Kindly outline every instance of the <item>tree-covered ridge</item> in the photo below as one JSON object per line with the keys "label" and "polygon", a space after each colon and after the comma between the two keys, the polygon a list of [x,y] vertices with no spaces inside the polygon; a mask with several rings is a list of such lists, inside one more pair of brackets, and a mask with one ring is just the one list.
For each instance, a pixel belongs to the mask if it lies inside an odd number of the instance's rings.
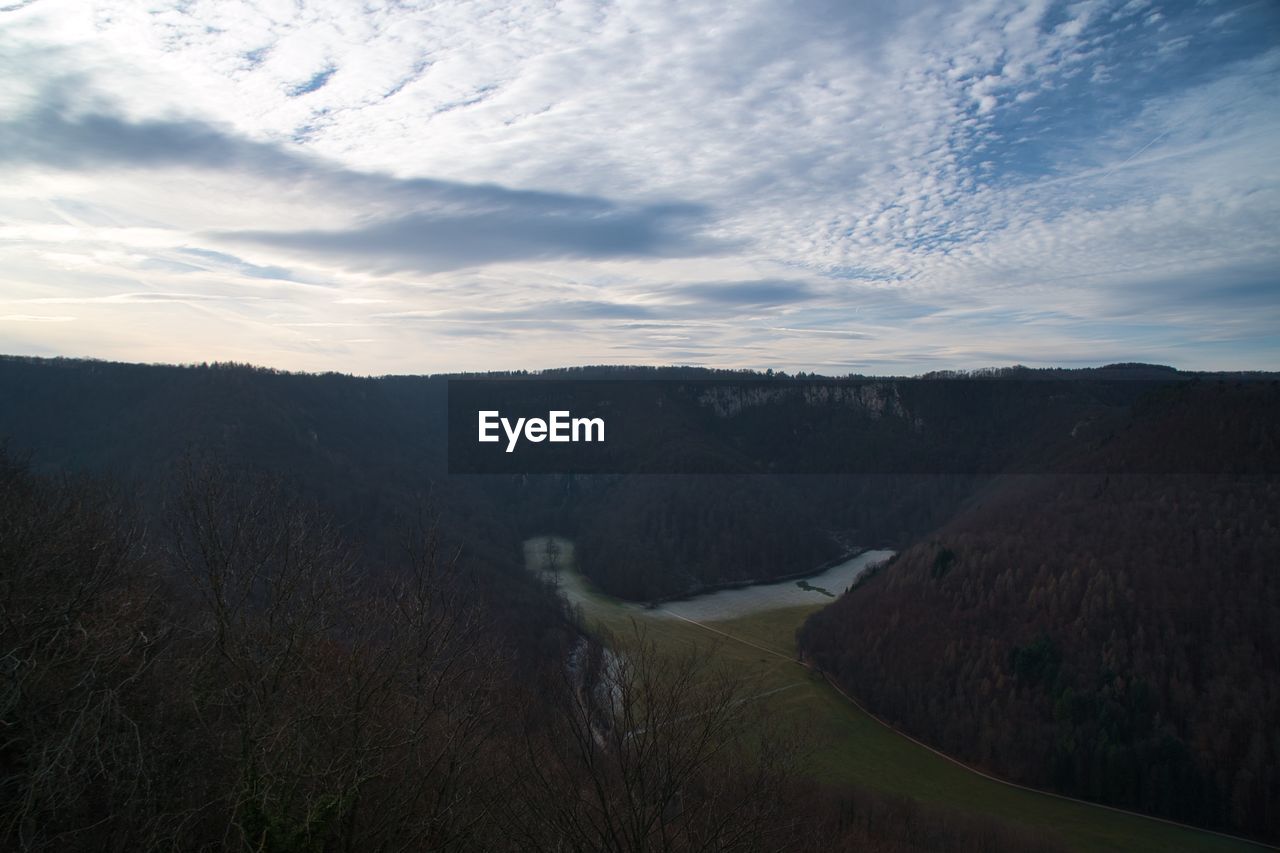
{"label": "tree-covered ridge", "polygon": [[[1280,480],[1246,475],[1192,476],[1114,474],[1007,478],[990,485],[961,514],[805,624],[800,636],[805,653],[872,709],[939,748],[1015,780],[1094,800],[1273,839],[1280,835],[1274,804],[1280,800],[1280,580]],[[1151,454],[1206,453],[1205,435],[1220,435],[1223,470],[1275,453],[1276,421],[1267,396],[1248,389],[1209,388],[1189,398],[1155,400],[1137,411],[1128,425],[1097,451],[1140,465]]]}
{"label": "tree-covered ridge", "polygon": [[0,710],[0,848],[25,851],[233,850],[280,853],[377,850],[608,851],[797,851],[850,848],[882,853],[1000,849],[1053,853],[1056,845],[1027,831],[860,791],[825,789],[796,775],[799,741],[758,716],[749,682],[720,669],[705,651],[665,656],[643,638],[619,638],[608,667],[599,644],[585,637],[554,598],[524,602],[556,616],[556,643],[548,648],[490,606],[474,572],[459,567],[429,519],[409,529],[395,572],[371,575],[337,525],[311,501],[274,478],[194,463],[179,467],[163,514],[126,511],[127,496],[103,483],[39,477],[0,452]]}
{"label": "tree-covered ridge", "polygon": [[[580,538],[585,570],[607,592],[639,600],[681,595],[712,585],[790,575],[816,568],[851,545],[906,545],[945,521],[991,472],[1005,466],[1070,468],[1080,459],[1112,467],[1128,463],[1106,449],[1155,375],[1168,376],[1171,370],[1141,364],[1078,371],[1009,369],[971,372],[954,381],[859,379],[838,403],[830,403],[828,379],[694,368],[588,367],[486,376],[504,378],[672,380],[678,382],[730,381],[693,394],[682,425],[690,458],[742,473],[738,476],[447,476],[447,377],[361,377],[288,373],[239,365],[166,366],[0,357],[0,401],[0,434],[41,469],[102,471],[139,485],[147,502],[176,460],[193,451],[266,472],[287,475],[341,519],[373,563],[385,562],[398,545],[392,518],[413,510],[419,496],[430,495],[456,544],[466,543],[464,558],[518,575],[518,543],[528,535],[557,531]],[[1170,425],[1195,408],[1187,393],[1213,394],[1239,383],[1175,373],[1181,381],[1152,403]],[[856,476],[780,476],[761,463],[765,457],[794,470],[820,470],[835,463],[887,473]],[[1201,434],[1202,444],[1253,440],[1230,419]],[[1160,440],[1135,449],[1155,469],[1177,468]],[[1071,376],[1084,382],[1054,385]],[[1271,383],[1253,382],[1256,394]],[[734,382],[746,389],[734,399]]]}
{"label": "tree-covered ridge", "polygon": [[[831,453],[969,455],[970,459],[1010,458],[1060,473],[1023,476],[976,474],[813,476],[748,473],[720,476],[447,476],[444,464],[446,378],[290,374],[235,365],[176,367],[4,358],[0,366],[0,433],[41,472],[97,471],[139,496],[140,518],[155,520],[170,504],[169,484],[183,459],[215,459],[254,477],[287,479],[332,521],[369,582],[388,582],[400,572],[404,526],[426,502],[438,515],[442,548],[476,576],[475,601],[511,639],[512,654],[532,663],[562,652],[562,622],[550,597],[519,562],[522,539],[551,531],[577,538],[583,571],[603,590],[638,601],[678,596],[711,586],[800,574],[858,545],[904,548],[898,562],[861,584],[805,629],[808,652],[873,708],[952,752],[1014,778],[1208,825],[1276,835],[1263,804],[1276,798],[1276,706],[1276,480],[1248,472],[1280,470],[1280,387],[1274,379],[1178,375],[1181,381],[1148,388],[1150,366],[1113,367],[1139,381],[1098,386],[1090,379],[1065,396],[1019,369],[932,386],[867,379],[891,414],[877,419],[853,409],[803,435],[788,432],[804,421],[787,403],[823,380],[734,374],[733,381],[775,383],[784,393],[755,395],[763,405],[710,407],[688,422],[705,431],[697,451],[743,456],[743,448],[711,443],[715,423],[738,416],[748,441],[792,440],[788,452],[817,459]],[[650,379],[662,369],[583,368],[545,375]],[[678,380],[710,378],[693,368],[675,368]],[[1151,475],[1181,469],[1204,472],[1195,476]],[[876,443],[852,441],[847,428]]]}

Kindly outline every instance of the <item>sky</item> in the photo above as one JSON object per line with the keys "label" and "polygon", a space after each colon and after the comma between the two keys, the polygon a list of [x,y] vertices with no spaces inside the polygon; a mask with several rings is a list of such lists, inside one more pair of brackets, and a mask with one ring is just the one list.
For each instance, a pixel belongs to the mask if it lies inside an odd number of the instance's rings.
{"label": "sky", "polygon": [[843,374],[1144,361],[1195,369],[1280,369],[1280,3],[1135,0],[928,2],[444,2],[320,0],[184,0],[176,3],[74,0],[0,0],[0,352],[150,362],[240,361],[286,369],[374,374],[541,368],[582,364],[687,364]]}

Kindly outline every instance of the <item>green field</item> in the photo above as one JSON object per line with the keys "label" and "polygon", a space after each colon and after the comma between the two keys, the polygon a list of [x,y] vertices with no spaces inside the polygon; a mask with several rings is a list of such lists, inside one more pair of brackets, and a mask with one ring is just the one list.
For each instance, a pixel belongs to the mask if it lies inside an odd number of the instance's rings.
{"label": "green field", "polygon": [[[1229,851],[1273,849],[1199,831],[1005,785],[964,769],[901,736],[858,709],[822,679],[795,662],[794,630],[818,605],[767,610],[729,620],[695,624],[613,599],[594,591],[574,566],[572,542],[556,539],[559,582],[567,597],[581,608],[587,623],[624,636],[638,624],[657,645],[674,650],[688,644],[715,643],[717,659],[758,681],[758,692],[787,688],[761,699],[774,713],[803,724],[814,740],[811,763],[814,774],[827,782],[847,782],[1036,828],[1081,851]],[[545,563],[545,537],[526,542],[526,560],[535,571]]]}

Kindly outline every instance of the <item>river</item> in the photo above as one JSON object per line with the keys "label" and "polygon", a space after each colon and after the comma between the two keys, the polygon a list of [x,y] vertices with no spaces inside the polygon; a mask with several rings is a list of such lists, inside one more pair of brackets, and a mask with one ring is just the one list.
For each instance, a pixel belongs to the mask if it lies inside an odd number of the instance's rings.
{"label": "river", "polygon": [[[890,550],[870,550],[862,553],[809,578],[757,584],[740,588],[719,590],[676,601],[669,601],[656,608],[647,608],[640,604],[618,602],[623,607],[652,618],[683,618],[699,622],[729,619],[761,611],[788,607],[822,605],[831,602],[851,585],[866,570],[889,559],[895,553]],[[560,538],[536,537],[525,542],[526,563],[532,569],[556,578],[557,584],[570,602],[590,609],[599,599],[576,569],[572,541]],[[547,541],[555,541],[553,558],[546,551]],[[558,572],[548,572],[550,559],[554,559]]]}

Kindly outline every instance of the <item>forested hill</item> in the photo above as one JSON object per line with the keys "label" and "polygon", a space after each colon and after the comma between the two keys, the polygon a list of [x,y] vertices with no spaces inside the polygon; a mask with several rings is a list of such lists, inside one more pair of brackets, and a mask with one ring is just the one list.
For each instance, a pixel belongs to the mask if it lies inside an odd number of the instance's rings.
{"label": "forested hill", "polygon": [[465,481],[447,482],[443,477],[443,380],[292,374],[240,365],[183,367],[0,357],[0,438],[11,455],[27,459],[35,471],[52,474],[87,473],[118,485],[157,528],[167,523],[162,505],[172,498],[184,464],[215,465],[233,476],[245,474],[279,479],[287,490],[316,503],[341,526],[344,539],[360,552],[363,572],[394,570],[403,563],[406,533],[422,516],[435,517],[449,550],[460,549],[463,563],[487,580],[481,586],[491,606],[527,648],[556,643],[558,611],[523,569],[515,520],[496,510]]}
{"label": "forested hill", "polygon": [[[331,513],[371,570],[394,570],[404,526],[426,496],[449,540],[486,579],[485,593],[511,636],[554,651],[558,611],[520,564],[520,542],[531,534],[557,532],[576,538],[581,565],[602,589],[637,601],[684,594],[712,585],[764,579],[811,570],[853,545],[901,548],[899,558],[809,621],[800,635],[804,652],[873,710],[939,747],[1004,776],[1099,801],[1270,838],[1280,833],[1280,622],[1280,383],[1273,375],[1188,375],[1149,365],[1120,365],[1093,371],[1002,371],[946,376],[941,384],[865,379],[839,401],[805,389],[826,387],[816,378],[674,369],[585,368],[541,373],[546,378],[775,381],[777,393],[714,392],[690,439],[736,464],[735,475],[451,476],[446,475],[446,378],[290,374],[236,365],[178,367],[0,357],[0,437],[41,471],[99,473],[134,486],[145,510],[159,507],[184,457],[275,475]],[[770,474],[752,466],[753,448],[781,447],[784,458],[806,464],[838,454],[890,463],[964,458],[933,473],[822,476]],[[737,442],[716,442],[728,424]]]}
{"label": "forested hill", "polygon": [[[1007,778],[1089,799],[1270,839],[1280,834],[1280,618],[1280,480],[1243,471],[1274,471],[1280,448],[1280,397],[1274,384],[1209,386],[1149,397],[1127,414],[1124,426],[1092,450],[1088,467],[1108,474],[1005,477],[989,484],[951,521],[901,553],[896,560],[808,621],[799,635],[804,653],[872,710],[933,745]],[[1196,460],[1196,468],[1235,474],[1139,474],[1155,459]]]}
{"label": "forested hill", "polygon": [[[446,476],[446,376],[362,377],[284,373],[241,365],[147,366],[80,360],[0,357],[0,435],[39,469],[102,472],[136,484],[146,501],[157,501],[176,461],[191,453],[283,476],[331,509],[375,561],[393,558],[400,528],[390,520],[413,511],[421,495],[428,495],[444,526],[477,562],[518,574],[521,538],[554,530],[577,537],[585,570],[609,593],[640,600],[685,594],[717,583],[759,580],[811,570],[855,545],[906,545],[944,522],[987,480],[975,472],[1012,460],[1032,469],[1050,460],[1058,467],[1105,457],[1083,453],[1104,446],[1159,380],[1203,380],[1174,383],[1168,417],[1176,419],[1187,386],[1233,384],[1240,376],[1186,374],[1157,366],[1127,364],[1092,370],[1007,369],[935,376],[935,382],[859,378],[852,397],[822,409],[822,378],[693,368],[587,367],[486,377],[585,379],[741,380],[756,387],[750,395],[717,392],[695,419],[689,442],[741,474],[718,476]],[[778,476],[760,462],[764,453],[800,470],[817,470],[834,458],[884,471],[924,470],[911,476]],[[1143,451],[1156,466],[1168,465],[1157,444]],[[734,443],[716,433],[732,428]],[[760,382],[776,392],[759,394]]]}

